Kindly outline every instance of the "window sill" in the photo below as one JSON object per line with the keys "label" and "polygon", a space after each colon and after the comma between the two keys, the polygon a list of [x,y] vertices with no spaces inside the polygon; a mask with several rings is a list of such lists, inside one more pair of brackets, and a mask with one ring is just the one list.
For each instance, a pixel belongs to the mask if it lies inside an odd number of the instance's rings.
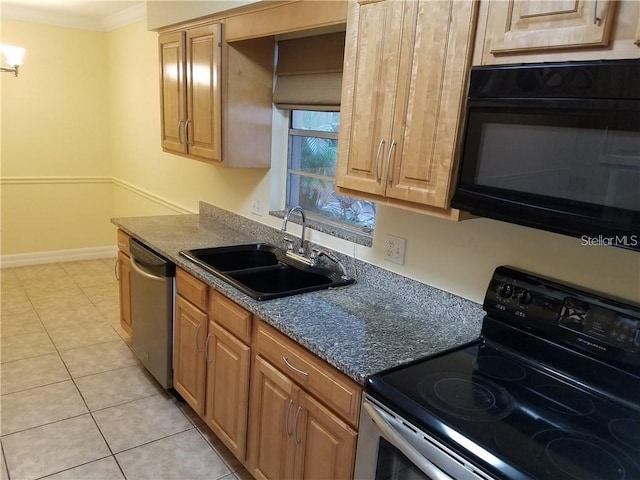
{"label": "window sill", "polygon": [[[359,227],[349,227],[337,222],[333,222],[310,212],[305,212],[307,227],[320,232],[367,247],[373,246],[373,231],[365,232]],[[278,210],[276,211],[269,211],[269,215],[279,218],[284,219],[287,212],[286,210]],[[298,215],[294,215],[288,220],[301,225],[301,217]]]}

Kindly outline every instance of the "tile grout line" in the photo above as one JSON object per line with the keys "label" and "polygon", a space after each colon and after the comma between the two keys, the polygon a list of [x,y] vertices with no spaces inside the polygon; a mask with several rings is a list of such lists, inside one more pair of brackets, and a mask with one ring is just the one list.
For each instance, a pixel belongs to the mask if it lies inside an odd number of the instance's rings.
{"label": "tile grout line", "polygon": [[[179,400],[175,393],[168,391],[162,390],[154,394],[102,408],[92,411],[75,381],[84,378],[134,367],[141,368],[142,366],[135,355],[136,364],[112,369],[75,378],[71,373],[61,353],[82,348],[93,347],[110,343],[115,343],[119,340],[112,340],[90,345],[82,346],[64,350],[60,349],[51,336],[50,330],[42,319],[41,315],[34,303],[34,299],[27,291],[21,278],[16,274],[19,284],[44,331],[54,348],[54,352],[15,360],[18,361],[56,353],[70,378],[61,381],[17,391],[11,393],[19,393],[46,386],[64,382],[70,380],[73,384],[87,411],[79,415],[75,415],[62,419],[11,433],[10,435],[26,431],[31,429],[62,422],[74,418],[89,414],[97,428],[110,454],[106,456],[46,475],[50,476],[101,460],[112,457],[116,463],[122,475],[126,479],[127,477],[122,467],[118,461],[116,455],[142,446],[151,444],[193,430],[204,440],[206,444],[217,456],[230,473],[220,476],[222,477],[237,478],[235,469],[207,438],[196,423],[179,404]],[[108,442],[94,415],[94,413],[153,397],[161,394],[165,398],[171,400],[172,406],[180,411],[183,417],[187,420],[189,427],[181,431],[170,434],[121,451],[116,454]],[[65,273],[78,288],[82,294],[100,314],[102,322],[106,322],[115,332],[132,353],[131,346],[107,319],[106,315],[96,304],[85,290],[75,279],[72,273],[67,270],[63,264],[58,263]],[[11,479],[4,449],[2,453],[5,460],[6,471]],[[202,424],[203,427],[208,428],[207,424]]]}
{"label": "tile grout line", "polygon": [[33,480],[42,480],[54,475],[72,470],[75,468],[83,466],[108,458],[113,457],[113,455],[106,455],[106,456],[87,462],[65,469],[40,477],[38,477]]}
{"label": "tile grout line", "polygon": [[[94,424],[105,444],[111,456],[114,460],[120,471],[125,479],[127,478],[121,466],[117,460],[111,447],[107,441],[94,416],[88,404],[63,358],[58,347],[51,337],[49,330],[42,320],[39,313],[27,291],[22,283],[22,280],[19,279],[21,285],[40,322],[42,323],[43,327],[67,373],[77,392],[85,406],[87,413],[81,415],[89,414]],[[74,283],[81,291],[84,296],[93,304],[90,299],[73,278],[64,268],[64,266],[60,266],[71,279]],[[108,456],[99,459],[95,459],[90,462],[86,462],[85,464],[77,465],[61,471],[70,470],[79,466],[97,461],[103,458],[107,458]],[[54,422],[48,424],[52,424],[68,420],[71,418],[76,418],[80,416],[73,416]],[[53,472],[46,476],[55,474],[61,472]],[[104,315],[100,312],[102,316],[104,320]],[[7,467],[7,472],[9,472],[8,465]],[[28,429],[22,430],[27,432]]]}

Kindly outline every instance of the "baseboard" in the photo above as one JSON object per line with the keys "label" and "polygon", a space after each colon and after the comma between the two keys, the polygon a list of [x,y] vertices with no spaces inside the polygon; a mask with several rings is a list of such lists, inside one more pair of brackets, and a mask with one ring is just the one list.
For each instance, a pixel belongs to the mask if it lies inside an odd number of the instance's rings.
{"label": "baseboard", "polygon": [[111,246],[83,248],[64,250],[37,252],[18,254],[0,255],[0,268],[5,268],[25,266],[53,263],[94,259],[111,258],[115,259],[117,252],[115,244]]}

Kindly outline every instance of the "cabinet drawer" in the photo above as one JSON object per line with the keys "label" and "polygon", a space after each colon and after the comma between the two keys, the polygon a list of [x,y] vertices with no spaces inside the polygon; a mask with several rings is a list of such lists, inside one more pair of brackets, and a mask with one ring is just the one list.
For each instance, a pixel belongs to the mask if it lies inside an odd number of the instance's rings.
{"label": "cabinet drawer", "polygon": [[210,314],[213,320],[247,344],[251,343],[252,314],[234,302],[218,292],[212,290],[210,302]]}
{"label": "cabinet drawer", "polygon": [[208,286],[183,270],[178,268],[176,271],[176,292],[202,310],[207,311],[208,290]]}
{"label": "cabinet drawer", "polygon": [[286,374],[307,391],[313,394],[327,406],[353,426],[357,426],[362,388],[355,382],[286,336],[260,320],[257,330],[256,344],[257,354],[261,355]]}
{"label": "cabinet drawer", "polygon": [[130,249],[129,244],[130,236],[122,230],[118,229],[117,234],[117,245],[119,250],[126,254],[130,256]]}

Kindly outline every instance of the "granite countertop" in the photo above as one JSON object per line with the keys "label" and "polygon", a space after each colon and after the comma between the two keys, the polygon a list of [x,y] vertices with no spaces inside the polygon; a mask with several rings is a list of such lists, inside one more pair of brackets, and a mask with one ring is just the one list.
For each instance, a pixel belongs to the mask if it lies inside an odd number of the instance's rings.
{"label": "granite countertop", "polygon": [[480,305],[453,295],[359,261],[354,261],[347,270],[358,279],[356,284],[340,289],[320,291],[260,302],[253,299],[178,254],[181,250],[257,242],[274,243],[275,233],[272,228],[205,204],[201,204],[200,215],[183,215],[118,218],[112,219],[113,224],[174,262],[180,267],[216,289],[313,352],[362,385],[368,376],[379,371],[474,340],[479,336],[483,312]]}

